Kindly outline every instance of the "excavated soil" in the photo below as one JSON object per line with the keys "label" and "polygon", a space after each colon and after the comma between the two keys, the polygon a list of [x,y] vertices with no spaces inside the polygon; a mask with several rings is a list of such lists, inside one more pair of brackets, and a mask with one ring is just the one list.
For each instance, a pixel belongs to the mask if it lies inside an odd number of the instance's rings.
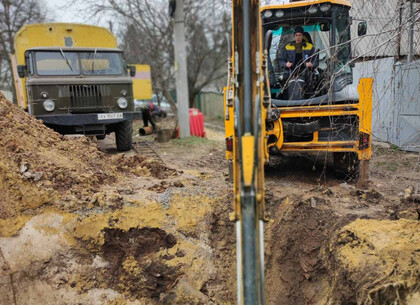
{"label": "excavated soil", "polygon": [[132,174],[140,176],[146,176],[150,175],[161,179],[177,174],[175,170],[170,169],[163,165],[149,160],[142,156],[125,157],[123,154],[111,157],[99,151],[96,144],[84,137],[70,138],[61,136],[44,126],[41,122],[18,110],[10,103],[1,97],[0,102],[0,199],[2,203],[0,207],[0,220],[5,218],[46,205],[69,207],[81,203],[90,203],[91,199],[101,186],[115,183],[123,175]]}
{"label": "excavated soil", "polygon": [[[232,186],[228,181],[227,163],[224,158],[224,134],[207,128],[208,139],[192,138],[150,145],[165,162],[150,160],[139,153],[121,154],[101,152],[102,142],[95,143],[85,138],[62,137],[4,100],[0,101],[0,305],[54,305],[225,304],[236,304],[236,248],[234,224],[228,220],[232,209]],[[371,164],[371,181],[369,189],[361,190],[334,177],[328,156],[274,156],[266,171],[266,188],[267,210],[270,220],[265,226],[266,254],[267,304],[318,304],[345,305],[396,304],[413,305],[420,304],[420,253],[418,185],[420,180],[419,155],[399,151],[386,146],[376,146]]]}

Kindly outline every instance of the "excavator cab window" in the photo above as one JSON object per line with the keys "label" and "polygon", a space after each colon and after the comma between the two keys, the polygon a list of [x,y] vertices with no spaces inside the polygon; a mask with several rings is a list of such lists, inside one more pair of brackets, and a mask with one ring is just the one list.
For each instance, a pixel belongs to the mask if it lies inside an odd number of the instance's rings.
{"label": "excavator cab window", "polygon": [[[270,50],[270,58],[273,63],[275,82],[271,84],[273,98],[290,99],[291,97],[286,90],[289,85],[291,80],[295,78],[299,78],[299,83],[305,82],[304,95],[322,94],[322,92],[314,92],[316,84],[322,80],[328,68],[332,53],[330,47],[329,32],[322,32],[319,22],[314,24],[301,26],[304,28],[303,38],[305,46],[309,48],[312,44],[313,51],[309,58],[305,58],[305,62],[309,61],[313,64],[312,68],[300,68],[299,72],[295,69],[289,69],[284,66],[284,59],[281,55],[294,43],[294,28],[297,26],[291,25],[281,26],[272,32],[274,36],[272,46]],[[305,98],[305,96],[294,96],[299,99]],[[270,77],[273,82],[274,78]],[[301,76],[304,72],[305,76]]]}
{"label": "excavator cab window", "polygon": [[[272,98],[278,100],[305,100],[327,96],[331,87],[336,86],[329,81],[352,74],[350,62],[351,58],[349,8],[327,4],[311,11],[302,7],[281,10],[281,14],[273,10],[273,14],[268,14],[263,10],[262,14],[263,24],[263,32],[265,33],[269,30],[273,31],[273,42],[269,53],[272,66],[270,70],[270,83]],[[304,29],[304,41],[313,45],[314,51],[312,57],[305,60],[311,60],[314,67],[308,69],[304,66],[307,76],[299,78],[299,73],[302,73],[302,67],[298,70],[285,68],[284,57],[279,56],[287,45],[294,41],[294,29],[299,26]],[[299,79],[299,94],[294,94],[289,89],[291,81],[295,80]]]}

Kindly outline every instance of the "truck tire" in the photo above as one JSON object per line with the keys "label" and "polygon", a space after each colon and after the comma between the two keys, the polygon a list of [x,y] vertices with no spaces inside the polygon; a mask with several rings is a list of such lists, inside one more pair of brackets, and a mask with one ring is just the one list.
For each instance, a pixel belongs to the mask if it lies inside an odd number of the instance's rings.
{"label": "truck tire", "polygon": [[131,120],[129,121],[124,121],[117,124],[115,131],[115,135],[117,150],[120,151],[129,151],[132,147],[132,122]]}
{"label": "truck tire", "polygon": [[349,152],[339,152],[333,153],[334,165],[334,171],[337,177],[346,181],[357,181],[360,175],[360,161],[358,157],[357,153]]}

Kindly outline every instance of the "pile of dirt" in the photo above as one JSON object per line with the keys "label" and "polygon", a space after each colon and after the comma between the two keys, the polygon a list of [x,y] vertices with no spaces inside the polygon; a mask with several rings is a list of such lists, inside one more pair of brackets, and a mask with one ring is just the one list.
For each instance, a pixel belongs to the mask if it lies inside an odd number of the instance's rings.
{"label": "pile of dirt", "polygon": [[84,137],[65,137],[53,131],[0,96],[0,202],[0,219],[16,216],[23,211],[32,210],[44,205],[51,205],[65,207],[69,194],[78,201],[89,203],[94,194],[99,191],[99,186],[114,183],[120,175],[129,173],[144,176],[150,175],[161,178],[176,174],[175,170],[171,170],[162,164],[156,164],[141,156],[126,157],[122,155],[111,157],[99,151],[96,144]]}
{"label": "pile of dirt", "polygon": [[329,299],[334,304],[364,304],[368,305],[377,304],[420,304],[420,233],[419,235],[420,225],[419,221],[402,220],[397,221],[385,220],[376,220],[358,219],[341,229],[336,237],[332,239],[327,254],[329,258],[329,272],[333,279]]}
{"label": "pile of dirt", "polygon": [[[348,214],[342,217],[329,207],[331,201],[319,198],[308,200],[287,197],[272,204],[276,204],[274,222],[267,227],[267,296],[268,304],[335,304],[345,305],[416,304],[420,301],[420,258],[419,254],[420,236],[420,222],[416,220],[386,220],[360,219],[355,215]],[[317,206],[313,204],[316,200]]]}

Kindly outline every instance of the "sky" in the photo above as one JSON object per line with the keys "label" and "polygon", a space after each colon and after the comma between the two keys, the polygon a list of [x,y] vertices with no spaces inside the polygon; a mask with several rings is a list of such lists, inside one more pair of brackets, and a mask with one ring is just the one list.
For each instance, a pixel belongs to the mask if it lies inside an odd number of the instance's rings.
{"label": "sky", "polygon": [[[44,0],[44,1],[52,12],[53,12],[55,16],[54,21],[59,22],[67,22],[84,23],[97,24],[90,20],[86,20],[83,16],[81,16],[80,12],[82,8],[74,6],[64,9],[60,9],[60,7],[65,6],[70,1],[66,0]],[[269,0],[265,2],[274,3],[282,3],[289,2],[289,0]],[[101,24],[106,25],[107,24]]]}
{"label": "sky", "polygon": [[54,22],[66,22],[96,24],[91,21],[87,21],[85,18],[80,12],[82,8],[79,5],[78,7],[74,6],[66,7],[65,9],[61,8],[70,2],[67,0],[44,0],[44,1],[53,15]]}

